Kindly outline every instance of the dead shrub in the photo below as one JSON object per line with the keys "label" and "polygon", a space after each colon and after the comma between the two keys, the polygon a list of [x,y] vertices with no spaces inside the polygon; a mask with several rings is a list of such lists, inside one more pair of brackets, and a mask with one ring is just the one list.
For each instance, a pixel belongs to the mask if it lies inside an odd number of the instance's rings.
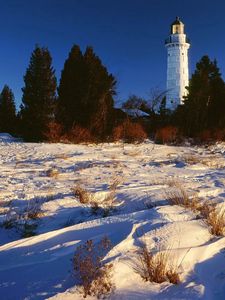
{"label": "dead shrub", "polygon": [[169,143],[173,143],[177,141],[178,137],[178,128],[173,126],[168,126],[161,128],[156,131],[155,136],[155,141],[158,143],[163,143],[161,144]]}
{"label": "dead shrub", "polygon": [[131,143],[136,142],[140,143],[144,141],[148,137],[147,134],[142,125],[136,122],[132,122],[129,120],[127,120],[118,126],[114,128],[113,133],[113,140],[116,141],[123,140],[124,142]]}
{"label": "dead shrub", "polygon": [[22,225],[20,229],[21,230],[21,234],[22,238],[26,238],[36,235],[36,232],[37,224],[28,222],[29,221],[25,221]]}
{"label": "dead shrub", "polygon": [[79,144],[80,143],[90,143],[95,141],[95,140],[89,129],[81,127],[82,126],[75,125],[65,134],[64,134],[62,138],[63,142]]}
{"label": "dead shrub", "polygon": [[92,193],[88,192],[87,190],[83,188],[79,185],[75,186],[77,187],[71,189],[74,194],[74,196],[81,202],[79,203],[85,204],[89,204],[93,202],[93,198],[94,198]]}
{"label": "dead shrub", "polygon": [[107,217],[114,208],[116,204],[116,188],[120,182],[117,178],[109,185],[109,189],[106,194],[104,198],[99,200],[94,193],[88,191],[79,185],[78,185],[74,188],[71,189],[75,197],[78,198],[79,202],[83,204],[88,204],[90,205],[92,214],[100,214],[104,217]]}
{"label": "dead shrub", "polygon": [[62,125],[54,121],[53,121],[48,124],[46,132],[44,134],[48,141],[55,143],[56,142],[60,142],[63,131],[63,129]]}
{"label": "dead shrub", "polygon": [[92,296],[96,296],[99,300],[99,298],[108,296],[111,292],[113,288],[112,277],[112,264],[104,264],[103,259],[105,255],[111,248],[111,241],[106,237],[101,240],[99,244],[95,245],[92,240],[85,241],[85,244],[78,246],[75,252],[73,259],[73,265],[75,272],[79,279],[79,282],[81,286],[81,291],[85,299],[88,295]]}
{"label": "dead shrub", "polygon": [[28,200],[28,203],[26,208],[24,214],[23,218],[26,219],[37,219],[43,216],[44,214],[41,210],[42,201],[39,198],[35,199],[35,198],[31,200]]}
{"label": "dead shrub", "polygon": [[2,226],[6,229],[15,229],[20,233],[22,238],[24,238],[32,236],[36,234],[35,229],[36,231],[37,226],[34,222],[28,219],[26,214],[19,213],[19,212],[12,208],[11,208],[9,212],[8,212],[4,221],[2,224]]}
{"label": "dead shrub", "polygon": [[177,269],[178,267],[170,263],[171,261],[171,256],[169,250],[152,252],[148,250],[146,243],[143,243],[138,253],[134,269],[145,281],[160,283],[168,281],[173,284],[177,284],[180,283],[180,278]]}
{"label": "dead shrub", "polygon": [[98,202],[95,198],[94,201],[92,203],[92,212],[95,214],[101,212],[103,217],[105,217],[109,216],[110,212],[113,211],[114,208],[117,202],[116,197],[116,191],[118,186],[121,182],[121,181],[118,177],[114,177],[112,182],[108,186],[108,191],[106,195],[102,201],[100,202]]}
{"label": "dead shrub", "polygon": [[93,200],[91,203],[92,213],[95,214],[100,214],[104,217],[110,216],[109,215],[111,211],[113,211],[114,208],[116,203],[116,191],[112,190],[106,194],[106,195],[103,200],[99,201],[97,199],[93,198]]}

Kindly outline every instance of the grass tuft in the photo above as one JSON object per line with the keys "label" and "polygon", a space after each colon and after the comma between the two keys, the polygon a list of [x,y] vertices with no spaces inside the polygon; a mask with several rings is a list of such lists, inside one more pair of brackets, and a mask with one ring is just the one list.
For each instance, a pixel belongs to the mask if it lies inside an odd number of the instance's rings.
{"label": "grass tuft", "polygon": [[172,264],[171,263],[171,256],[169,250],[153,252],[148,250],[146,243],[143,243],[139,251],[134,269],[145,281],[155,282],[156,283],[169,282],[173,284],[177,284],[180,283],[180,278],[177,269],[178,267]]}

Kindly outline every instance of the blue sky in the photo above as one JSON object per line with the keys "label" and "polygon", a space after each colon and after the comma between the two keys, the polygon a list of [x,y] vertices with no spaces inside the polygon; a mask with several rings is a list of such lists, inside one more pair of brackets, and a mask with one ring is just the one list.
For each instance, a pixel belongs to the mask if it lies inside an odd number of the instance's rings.
{"label": "blue sky", "polygon": [[4,1],[0,0],[0,89],[6,83],[12,88],[18,105],[21,101],[24,74],[29,63],[30,55],[36,44],[48,47],[52,55],[58,81],[65,60],[73,44],[79,44],[83,51],[87,45],[92,45],[96,53],[107,67],[109,71],[113,73],[117,79],[117,101],[124,101],[131,93],[146,97],[152,88],[157,88],[165,89],[166,83],[166,51],[164,47],[164,40],[168,35],[171,22],[178,16],[184,21],[187,34],[191,40],[191,46],[189,58],[191,73],[194,69],[196,62],[205,54],[217,59],[224,78],[225,73],[225,0],[208,1],[198,0],[181,1],[153,0],[41,0],[37,1],[31,0],[10,0]]}

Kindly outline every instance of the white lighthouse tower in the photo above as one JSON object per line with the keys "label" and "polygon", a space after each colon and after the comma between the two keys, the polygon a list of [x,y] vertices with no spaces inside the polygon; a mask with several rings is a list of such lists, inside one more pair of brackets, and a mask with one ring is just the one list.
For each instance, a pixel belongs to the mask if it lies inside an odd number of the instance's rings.
{"label": "white lighthouse tower", "polygon": [[178,105],[183,103],[183,96],[187,95],[187,91],[185,87],[188,86],[189,81],[188,60],[188,50],[190,46],[189,40],[184,32],[184,25],[181,21],[179,17],[176,17],[176,19],[171,25],[171,29],[170,36],[166,39],[165,44],[167,51],[168,56],[167,61],[167,86],[166,107],[171,110],[174,110]]}

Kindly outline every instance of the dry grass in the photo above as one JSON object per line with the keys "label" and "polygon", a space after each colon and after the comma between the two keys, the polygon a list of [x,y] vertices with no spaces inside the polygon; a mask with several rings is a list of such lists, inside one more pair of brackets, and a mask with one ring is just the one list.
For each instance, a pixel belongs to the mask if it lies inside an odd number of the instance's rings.
{"label": "dry grass", "polygon": [[190,197],[184,187],[183,187],[177,182],[175,182],[173,183],[175,188],[173,190],[169,191],[166,192],[166,198],[172,206],[173,205],[179,205],[190,209],[193,211],[195,211],[199,209],[200,203],[199,198],[196,196]]}
{"label": "dry grass", "polygon": [[175,189],[166,193],[166,197],[170,204],[175,205],[179,205],[189,209],[195,212],[199,212],[201,217],[205,220],[205,223],[209,226],[211,234],[218,236],[223,236],[225,233],[225,209],[216,207],[215,205],[208,203],[210,202],[205,202],[201,203],[200,199],[196,196],[190,197],[187,192],[179,183],[175,182],[173,183],[173,187],[175,187]]}
{"label": "dry grass", "polygon": [[75,272],[79,279],[82,294],[85,299],[88,295],[95,296],[99,299],[108,296],[111,292],[113,288],[112,279],[112,264],[104,264],[103,259],[105,255],[111,248],[111,243],[109,239],[105,237],[101,241],[98,245],[95,245],[92,240],[89,240],[84,244],[80,246],[76,249],[75,254],[73,260],[73,265]]}
{"label": "dry grass", "polygon": [[53,178],[57,178],[59,176],[59,172],[56,168],[52,168],[48,170],[47,169],[46,174],[47,176]]}
{"label": "dry grass", "polygon": [[218,236],[223,236],[225,233],[225,209],[216,207],[215,205],[211,205],[208,203],[204,203],[199,209],[201,215],[205,220],[206,224],[209,226],[211,234]]}
{"label": "dry grass", "polygon": [[109,185],[109,190],[112,191],[116,191],[116,190],[121,183],[121,179],[118,177],[114,177],[112,181]]}
{"label": "dry grass", "polygon": [[204,165],[205,165],[210,168],[216,169],[220,169],[225,167],[224,159],[222,157],[214,156],[209,156],[209,157],[202,159],[201,163]]}
{"label": "dry grass", "polygon": [[55,155],[55,159],[60,159],[65,160],[69,159],[69,155],[65,153],[62,153]]}
{"label": "dry grass", "polygon": [[100,200],[96,197],[96,194],[88,191],[80,185],[78,184],[76,187],[71,189],[74,195],[79,201],[80,203],[84,204],[88,204],[91,206],[92,214],[98,214],[100,213],[103,217],[107,217],[114,208],[116,204],[116,189],[121,182],[117,177],[113,179],[112,183],[108,185],[108,190],[104,198]]}
{"label": "dry grass", "polygon": [[225,165],[224,160],[222,156],[218,156],[214,155],[208,156],[187,154],[187,155],[182,156],[181,158],[184,162],[189,164],[192,165],[199,163],[204,165],[210,168],[214,168],[219,169],[224,168]]}
{"label": "dry grass", "polygon": [[173,284],[177,284],[180,283],[180,278],[177,269],[178,268],[175,264],[171,263],[171,256],[169,250],[153,252],[148,250],[146,243],[143,244],[138,252],[138,254],[134,269],[145,281],[156,282],[156,283],[169,282]]}
{"label": "dry grass", "polygon": [[199,163],[202,163],[202,159],[198,156],[190,154],[186,154],[188,155],[181,156],[183,157],[181,158],[184,162],[189,164],[192,165]]}

